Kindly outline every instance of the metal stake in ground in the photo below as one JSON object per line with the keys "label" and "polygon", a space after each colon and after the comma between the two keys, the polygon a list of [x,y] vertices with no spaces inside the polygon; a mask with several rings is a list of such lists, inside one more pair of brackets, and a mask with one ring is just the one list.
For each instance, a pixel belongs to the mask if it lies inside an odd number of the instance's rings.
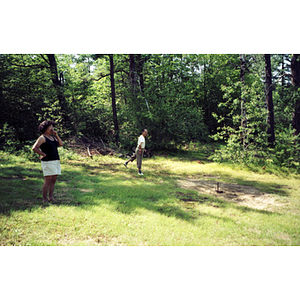
{"label": "metal stake in ground", "polygon": [[223,193],[223,191],[219,189],[219,185],[220,185],[218,181],[216,187],[216,192],[219,193]]}

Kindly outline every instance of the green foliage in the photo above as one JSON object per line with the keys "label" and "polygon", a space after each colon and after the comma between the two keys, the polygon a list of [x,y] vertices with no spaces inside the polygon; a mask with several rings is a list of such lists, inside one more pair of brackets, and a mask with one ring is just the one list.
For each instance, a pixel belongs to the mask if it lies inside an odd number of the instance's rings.
{"label": "green foliage", "polygon": [[300,171],[300,138],[293,135],[293,130],[289,129],[276,132],[276,142],[273,148],[268,147],[266,140],[266,133],[259,135],[261,140],[257,140],[246,145],[245,149],[239,137],[242,135],[242,128],[240,128],[239,135],[236,132],[230,135],[233,131],[232,128],[228,128],[228,133],[230,136],[227,140],[226,145],[219,149],[218,148],[211,157],[215,162],[225,162],[260,165],[264,166],[273,164],[282,167],[288,167]]}
{"label": "green foliage", "polygon": [[[269,152],[267,142],[267,115],[264,86],[264,64],[263,55],[245,55],[247,66],[245,85],[241,83],[239,54],[142,54],[134,56],[136,66],[133,74],[129,66],[129,55],[114,54],[114,75],[116,91],[116,104],[121,148],[128,150],[135,145],[137,137],[145,127],[149,132],[146,146],[155,150],[176,149],[192,142],[209,142],[211,138],[227,142],[227,146],[221,153],[217,152],[214,159],[241,162],[253,162]],[[53,84],[47,55],[23,54],[11,55],[1,54],[0,59],[0,100],[1,110],[0,127],[1,131],[0,144],[1,149],[19,149],[38,137],[38,124],[48,118],[56,122],[56,127],[62,138],[75,135],[87,137],[92,140],[103,140],[106,144],[114,145],[116,133],[114,129],[111,94],[109,56],[104,54],[55,55],[60,86],[59,91],[66,99],[62,102],[57,89]],[[292,88],[289,76],[289,55],[272,55],[273,79],[273,92],[276,136],[281,140],[284,133],[292,139],[292,133],[289,129],[296,101],[299,97],[298,92]],[[241,101],[242,97],[245,101],[247,127],[241,128]],[[272,151],[279,151],[278,157],[274,157],[274,163],[279,164],[287,160],[282,158],[282,150],[277,143]],[[131,82],[134,74],[135,83]],[[294,153],[292,149],[286,153]]]}
{"label": "green foliage", "polygon": [[[123,126],[127,124],[134,128],[142,129],[147,126],[149,133],[149,140],[147,143],[152,149],[169,149],[193,140],[199,140],[203,141],[208,140],[208,129],[205,120],[205,114],[204,109],[198,104],[197,95],[199,88],[199,63],[196,56],[188,55],[150,55],[144,64],[143,69],[144,86],[138,90],[137,97],[128,98],[130,105],[123,106],[122,112],[125,110],[126,120],[123,124],[121,131],[130,132],[135,135],[135,130],[129,130]],[[131,135],[129,139],[134,139]]]}
{"label": "green foliage", "polygon": [[65,147],[59,147],[58,150],[60,159],[62,162],[66,162],[70,160],[78,160],[91,159],[89,158],[84,158],[82,157],[78,154],[73,151],[74,150],[63,148]]}
{"label": "green foliage", "polygon": [[[14,128],[15,136],[16,140],[23,142],[37,138],[38,134],[38,127],[39,123],[46,119],[50,119],[56,121],[59,129],[62,118],[62,110],[59,103],[56,92],[50,79],[51,75],[49,70],[49,66],[43,58],[39,55],[23,54],[17,55],[0,55],[0,101],[1,109],[0,128],[3,127],[4,123],[8,123],[10,127]],[[64,129],[60,128],[62,134]]]}
{"label": "green foliage", "polygon": [[[216,140],[225,138],[223,136],[230,136],[226,140],[226,146],[224,146],[220,149],[217,149],[211,157],[214,161],[219,162],[243,163],[246,164],[252,163],[253,164],[257,163],[257,164],[261,163],[264,159],[266,155],[264,151],[266,146],[265,139],[266,133],[257,134],[249,128],[247,129],[248,135],[248,143],[243,144],[242,140],[243,132],[243,128],[239,126],[239,130],[236,130],[230,127],[226,127],[219,133],[214,136]],[[261,137],[264,136],[264,138]]]}
{"label": "green foliage", "polygon": [[19,143],[18,142],[16,139],[16,133],[14,127],[8,125],[10,124],[6,123],[5,122],[2,129],[0,129],[0,149],[3,149],[9,152],[12,152],[17,149],[16,148]]}
{"label": "green foliage", "polygon": [[294,131],[290,127],[289,129],[285,129],[281,131],[276,131],[276,143],[274,148],[270,149],[271,153],[270,158],[274,164],[291,168],[297,168],[300,172],[300,136],[293,135]]}
{"label": "green foliage", "polygon": [[21,157],[28,160],[28,161],[35,162],[40,162],[39,155],[35,153],[32,149],[32,147],[35,141],[30,141],[32,142],[28,145],[23,145],[22,149],[21,149],[14,153]]}
{"label": "green foliage", "polygon": [[[229,80],[222,87],[224,94],[224,101],[218,103],[220,107],[226,107],[230,108],[230,112],[227,117],[230,117],[232,122],[224,125],[226,116],[214,114],[219,123],[223,125],[219,127],[217,133],[212,136],[215,140],[222,140],[226,142],[226,146],[221,149],[216,151],[212,157],[213,160],[218,162],[227,161],[235,163],[264,165],[268,164],[272,164],[294,168],[299,168],[299,138],[294,137],[291,127],[292,114],[294,110],[294,99],[291,87],[283,86],[281,81],[276,80],[276,75],[273,83],[274,89],[275,134],[276,142],[273,148],[269,147],[268,143],[267,126],[267,111],[265,102],[264,85],[264,70],[263,57],[260,55],[247,56],[248,69],[245,76],[245,85],[243,85],[238,77],[233,80]],[[241,125],[242,120],[241,111],[241,99],[244,99],[244,106],[246,113],[246,122],[244,126]],[[274,64],[276,68],[279,64]]]}

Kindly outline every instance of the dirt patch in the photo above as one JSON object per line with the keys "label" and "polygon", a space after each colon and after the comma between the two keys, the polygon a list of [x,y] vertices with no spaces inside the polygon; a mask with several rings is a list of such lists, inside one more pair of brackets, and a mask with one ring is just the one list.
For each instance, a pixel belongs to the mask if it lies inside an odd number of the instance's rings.
{"label": "dirt patch", "polygon": [[[208,195],[213,196],[228,202],[236,203],[239,205],[247,206],[252,208],[265,210],[272,211],[275,206],[282,206],[287,204],[277,202],[275,196],[267,193],[264,193],[255,188],[251,186],[243,186],[238,184],[232,183],[225,183],[214,181],[210,181],[190,179],[184,180],[177,180],[178,184],[181,188],[198,191],[199,193]],[[217,183],[220,183],[218,188]]]}

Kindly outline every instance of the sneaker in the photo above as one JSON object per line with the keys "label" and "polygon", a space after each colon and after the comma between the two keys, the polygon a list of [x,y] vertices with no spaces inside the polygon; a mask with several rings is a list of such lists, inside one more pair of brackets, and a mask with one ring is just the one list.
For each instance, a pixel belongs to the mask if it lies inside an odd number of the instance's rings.
{"label": "sneaker", "polygon": [[145,175],[141,172],[137,173],[140,175]]}
{"label": "sneaker", "polygon": [[127,169],[127,163],[125,161],[124,165]]}

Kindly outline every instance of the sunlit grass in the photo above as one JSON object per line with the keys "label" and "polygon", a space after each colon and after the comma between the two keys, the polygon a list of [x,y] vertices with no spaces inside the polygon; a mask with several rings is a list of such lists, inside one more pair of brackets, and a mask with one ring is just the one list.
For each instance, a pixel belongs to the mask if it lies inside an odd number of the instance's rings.
{"label": "sunlit grass", "polygon": [[[123,166],[124,159],[108,156],[96,156],[93,160],[62,152],[62,174],[58,179],[55,191],[56,202],[52,205],[43,205],[41,195],[43,178],[39,162],[30,161],[25,158],[1,152],[0,186],[1,190],[0,215],[0,245],[153,245],[289,245],[300,245],[299,197],[298,192],[300,181],[299,175],[289,174],[285,176],[263,169],[259,171],[247,167],[213,163],[202,159],[203,164],[197,162],[198,158],[196,151],[190,155],[171,155],[157,156],[143,161],[143,177],[138,175],[135,162],[130,164],[127,169]],[[280,201],[288,201],[288,205],[276,208],[271,212],[236,205],[211,196],[179,188],[176,179],[193,178],[205,180],[216,180],[254,186],[264,192],[276,194]]]}

